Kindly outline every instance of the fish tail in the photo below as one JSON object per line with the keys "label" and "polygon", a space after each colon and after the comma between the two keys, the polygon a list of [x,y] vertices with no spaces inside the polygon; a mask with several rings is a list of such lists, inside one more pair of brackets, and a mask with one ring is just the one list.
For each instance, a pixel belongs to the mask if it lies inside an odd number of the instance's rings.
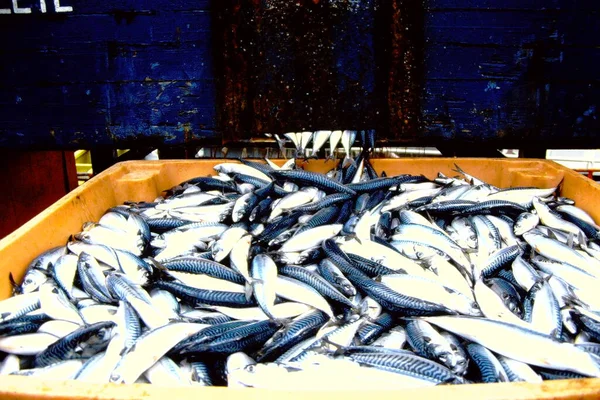
{"label": "fish tail", "polygon": [[343,234],[343,236],[346,242],[347,241],[356,240],[358,243],[362,245],[362,242],[355,232],[350,232],[346,234]]}
{"label": "fish tail", "polygon": [[283,158],[286,159],[287,159],[287,157],[285,149],[285,140],[280,138],[279,135],[276,134],[274,135],[281,153]]}
{"label": "fish tail", "polygon": [[354,159],[348,154],[346,154],[342,162],[342,168],[346,168],[350,166],[350,165],[355,166],[356,166],[356,163]]}
{"label": "fish tail", "polygon": [[455,162],[454,165],[455,168],[451,170],[460,174],[465,175],[465,171],[460,168]]}
{"label": "fish tail", "polygon": [[152,269],[151,274],[150,272],[151,278],[149,279],[155,280],[159,279],[167,275],[170,277],[169,270],[163,264],[152,257],[147,257],[147,259]]}
{"label": "fish tail", "polygon": [[21,285],[18,284],[15,279],[12,273],[13,272],[9,272],[9,281],[11,285],[13,290],[12,291],[13,295],[15,295],[22,294],[22,290]]}

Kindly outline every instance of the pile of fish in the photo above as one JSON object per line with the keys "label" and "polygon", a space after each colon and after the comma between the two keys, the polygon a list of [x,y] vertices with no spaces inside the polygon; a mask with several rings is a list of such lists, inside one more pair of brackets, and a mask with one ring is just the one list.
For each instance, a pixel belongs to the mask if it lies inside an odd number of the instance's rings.
{"label": "pile of fish", "polygon": [[416,175],[379,176],[370,164],[367,147],[359,157],[341,162],[326,175],[307,171],[293,160],[284,165],[247,161],[217,164],[213,176],[192,178],[170,189],[152,203],[129,203],[109,209],[97,223],[88,223],[64,245],[47,251],[33,260],[11,298],[0,301],[0,374],[26,375],[38,378],[98,382],[303,389],[402,388],[450,384],[600,377],[600,282],[600,226],[570,199],[558,197],[558,187],[499,189],[457,168],[458,177],[439,176],[432,180]]}
{"label": "pile of fish", "polygon": [[[359,137],[363,148],[363,156],[369,157],[375,149],[375,130],[363,130],[359,131],[353,130],[319,130],[317,131],[289,132],[282,135],[282,137],[277,134],[273,135],[267,134],[269,137],[273,136],[278,144],[281,153],[285,158],[286,150],[286,146],[291,143],[295,150],[295,158],[318,158],[319,154],[324,153],[329,153],[327,159],[335,159],[339,144],[341,144],[345,154],[342,164],[345,166],[350,162],[355,163],[352,159],[352,149],[355,142]],[[329,148],[325,150],[325,144],[329,141]],[[308,146],[312,141],[312,149],[309,150]]]}

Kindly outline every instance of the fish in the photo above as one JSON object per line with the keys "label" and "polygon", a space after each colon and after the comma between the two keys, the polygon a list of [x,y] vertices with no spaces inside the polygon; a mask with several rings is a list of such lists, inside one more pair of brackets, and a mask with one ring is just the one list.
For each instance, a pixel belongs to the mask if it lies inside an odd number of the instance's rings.
{"label": "fish", "polygon": [[288,300],[303,303],[315,308],[323,312],[332,319],[334,315],[330,305],[324,297],[320,293],[310,286],[298,280],[280,275],[276,277],[275,288],[276,295]]}
{"label": "fish", "polygon": [[493,353],[485,347],[477,343],[471,343],[467,345],[467,351],[479,370],[481,376],[481,380],[486,383],[499,382],[508,382],[509,378],[503,366]]}
{"label": "fish", "polygon": [[276,265],[272,258],[265,254],[259,254],[252,259],[251,271],[253,295],[262,311],[272,319],[276,319],[273,315],[273,307],[274,307],[277,294],[277,289],[278,270]]}
{"label": "fish", "polygon": [[[479,344],[497,353],[531,365],[574,372],[589,376],[596,377],[600,376],[600,367],[592,356],[571,344],[555,341],[550,337],[522,327],[505,322],[482,318],[459,316],[424,317],[424,319],[433,324]],[[491,328],[495,330],[494,336],[489,334]]]}
{"label": "fish", "polygon": [[326,160],[333,160],[335,157],[335,153],[338,145],[342,137],[343,133],[341,130],[334,130],[329,137],[329,142],[330,146],[329,155]]}
{"label": "fish", "polygon": [[539,382],[544,379],[600,376],[597,342],[600,338],[600,302],[595,294],[600,280],[600,248],[597,244],[599,229],[593,218],[572,201],[561,199],[560,186],[544,188],[499,188],[457,167],[458,177],[439,176],[435,179],[407,174],[394,176],[374,169],[371,160],[376,144],[373,130],[360,131],[361,151],[354,161],[350,152],[358,131],[340,130],[285,134],[304,158],[311,139],[315,156],[329,139],[332,160],[340,140],[346,152],[345,159],[322,164],[331,170],[318,173],[303,169],[311,161],[291,159],[282,167],[270,160],[234,160],[218,163],[212,176],[196,176],[167,189],[150,202],[130,202],[110,208],[96,221],[89,221],[61,245],[32,259],[22,277],[12,276],[13,296],[0,302],[0,352],[5,354],[0,372],[86,382],[186,386],[218,385],[292,389],[404,388],[477,382],[514,381]]}
{"label": "fish", "polygon": [[407,323],[406,330],[408,341],[419,355],[437,360],[448,368],[454,373],[458,375],[465,375],[467,366],[467,359],[462,355],[453,351],[452,344],[441,335],[427,322],[423,320],[412,320]]}
{"label": "fish", "polygon": [[313,147],[311,157],[316,158],[319,151],[327,141],[330,137],[332,133],[332,131],[326,130],[319,130],[321,131],[316,131],[314,132],[313,141]]}
{"label": "fish", "polygon": [[115,369],[111,372],[110,381],[116,383],[133,383],[176,344],[181,341],[196,333],[208,325],[200,324],[179,322],[166,325],[150,330],[136,340],[134,344],[127,353],[123,354]]}
{"label": "fish", "polygon": [[351,154],[351,148],[354,143],[355,139],[356,139],[357,131],[351,130],[344,130],[342,133],[341,140],[345,153],[345,157],[342,165],[346,166],[349,163],[354,163]]}

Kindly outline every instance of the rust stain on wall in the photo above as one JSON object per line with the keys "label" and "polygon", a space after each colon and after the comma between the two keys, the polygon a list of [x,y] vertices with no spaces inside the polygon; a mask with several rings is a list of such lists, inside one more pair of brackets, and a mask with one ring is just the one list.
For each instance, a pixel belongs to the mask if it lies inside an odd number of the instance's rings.
{"label": "rust stain on wall", "polygon": [[418,138],[421,120],[421,93],[423,80],[424,14],[423,0],[393,0],[392,5],[391,36],[391,54],[388,91],[387,97],[390,116],[389,124],[390,128],[389,139],[399,139],[405,141],[410,141]]}
{"label": "rust stain on wall", "polygon": [[218,96],[218,121],[223,133],[223,141],[247,140],[265,133],[325,129],[378,129],[381,137],[388,135],[395,139],[415,136],[419,123],[422,53],[417,47],[421,45],[423,32],[422,3],[414,0],[408,2],[375,0],[358,2],[345,0],[323,2],[318,0],[297,0],[292,2],[238,0],[221,2],[216,7],[214,43]]}

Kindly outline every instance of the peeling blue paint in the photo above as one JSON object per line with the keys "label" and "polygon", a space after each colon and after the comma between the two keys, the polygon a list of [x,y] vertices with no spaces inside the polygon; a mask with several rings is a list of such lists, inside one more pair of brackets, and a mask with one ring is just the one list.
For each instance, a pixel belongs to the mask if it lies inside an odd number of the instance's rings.
{"label": "peeling blue paint", "polygon": [[[514,145],[540,144],[542,138],[546,146],[563,147],[567,146],[596,147],[600,145],[600,123],[590,116],[585,116],[587,110],[600,104],[600,73],[597,66],[600,61],[600,26],[596,23],[600,7],[599,3],[564,0],[551,0],[541,3],[534,0],[430,0],[426,23],[426,72],[423,105],[424,128],[427,136],[478,141],[509,142]],[[572,138],[586,139],[574,142]]]}
{"label": "peeling blue paint", "polygon": [[[213,71],[211,0],[126,0],[119,2],[91,0],[75,4],[73,13],[41,14],[38,0],[19,0],[19,7],[33,9],[30,15],[0,15],[0,36],[11,39],[0,42],[0,147],[89,148],[96,146],[127,146],[142,141],[174,144],[218,138],[215,80],[222,71]],[[577,145],[599,147],[600,122],[596,116],[600,101],[600,26],[597,22],[600,3],[574,0],[477,0],[426,0],[424,79],[421,108],[423,119],[422,138],[429,141],[456,139],[485,142],[538,143],[541,138],[548,145],[572,145],[572,138],[581,139]],[[357,115],[370,115],[387,94],[377,90],[380,66],[375,64],[382,46],[375,34],[376,9],[384,0],[352,1],[359,13],[341,13],[331,30],[333,85],[344,97],[338,106]],[[294,85],[293,60],[279,58],[290,48],[279,49],[275,43],[262,49],[266,60],[280,67],[276,76],[259,75],[263,83],[278,78],[285,85]],[[282,102],[297,105],[306,93],[291,93],[284,99],[260,99],[275,117],[283,107]],[[291,46],[283,37],[281,43]]]}
{"label": "peeling blue paint", "polygon": [[[130,0],[114,3],[95,0],[74,4],[74,12],[51,17],[36,10],[29,15],[0,15],[0,36],[13,39],[0,42],[0,134],[0,147],[89,148],[100,145],[121,146],[144,141],[155,143],[183,143],[192,137],[210,138],[215,136],[215,94],[211,55],[210,4],[208,0],[178,0],[166,3],[154,0]],[[34,0],[19,0],[19,7],[30,7]]]}

